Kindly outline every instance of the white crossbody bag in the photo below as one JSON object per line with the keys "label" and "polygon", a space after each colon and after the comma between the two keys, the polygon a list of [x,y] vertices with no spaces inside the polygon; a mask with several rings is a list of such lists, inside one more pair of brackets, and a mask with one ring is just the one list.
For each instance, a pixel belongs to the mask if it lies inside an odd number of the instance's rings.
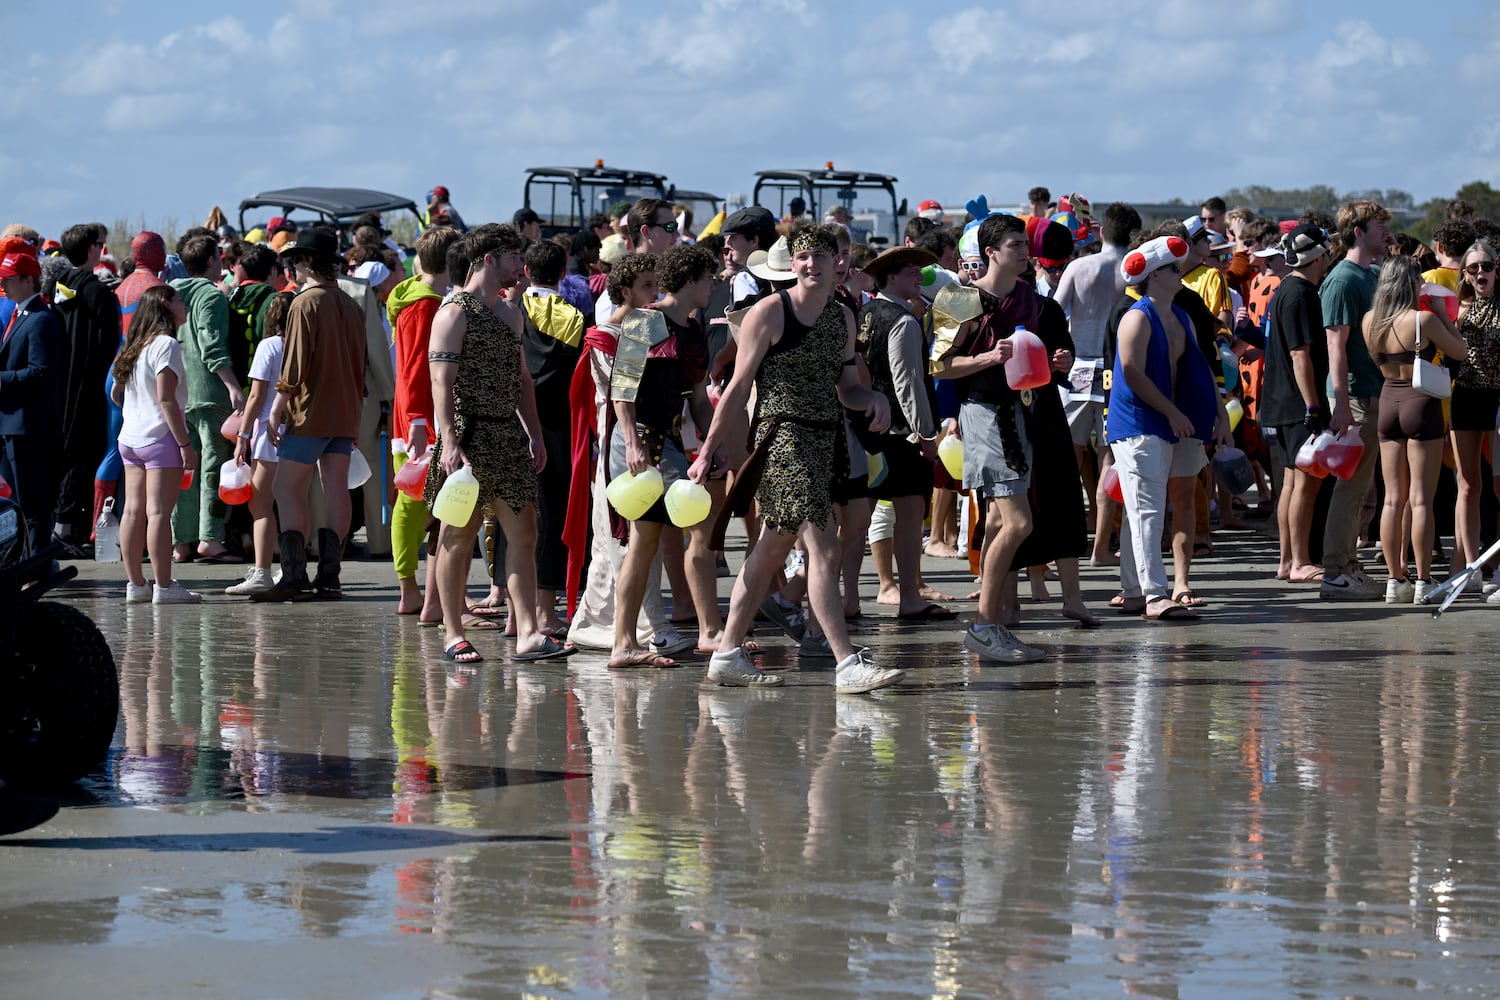
{"label": "white crossbody bag", "polygon": [[1450,373],[1443,365],[1422,359],[1420,353],[1422,345],[1420,334],[1420,324],[1421,312],[1419,308],[1416,323],[1416,343],[1412,382],[1413,387],[1425,395],[1437,399],[1449,399],[1452,394],[1452,382]]}

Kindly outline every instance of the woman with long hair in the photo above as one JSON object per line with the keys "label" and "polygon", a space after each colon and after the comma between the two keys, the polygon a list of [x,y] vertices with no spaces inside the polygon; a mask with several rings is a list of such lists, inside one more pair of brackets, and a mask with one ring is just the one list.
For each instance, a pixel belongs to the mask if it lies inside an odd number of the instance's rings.
{"label": "woman with long hair", "polygon": [[[1378,435],[1385,490],[1380,529],[1382,551],[1389,575],[1385,598],[1388,604],[1416,603],[1431,586],[1431,565],[1434,531],[1431,502],[1440,469],[1445,427],[1441,401],[1423,393],[1411,383],[1418,356],[1429,361],[1440,348],[1449,359],[1464,360],[1468,347],[1444,311],[1429,312],[1420,305],[1421,272],[1411,258],[1396,255],[1381,266],[1374,301],[1363,321],[1363,339],[1385,379],[1379,402]],[[1408,541],[1401,529],[1403,507],[1409,502],[1411,510],[1411,537]],[[1411,542],[1416,570],[1415,584],[1409,579],[1406,563],[1407,541]]]}
{"label": "woman with long hair", "polygon": [[[147,289],[141,296],[113,368],[114,384],[110,394],[123,411],[123,422],[117,443],[125,468],[125,503],[121,521],[121,549],[127,576],[127,603],[179,604],[198,603],[202,598],[172,579],[172,542],[170,518],[183,485],[184,471],[197,469],[198,455],[191,445],[184,415],[187,397],[181,348],[176,331],[186,320],[186,306],[170,284]],[[150,555],[155,581],[154,589],[146,584],[141,559],[143,549]]]}
{"label": "woman with long hair", "polygon": [[[1469,294],[1458,319],[1458,330],[1468,348],[1468,356],[1455,374],[1451,410],[1451,435],[1457,470],[1458,496],[1455,524],[1460,561],[1466,564],[1477,558],[1482,547],[1480,538],[1481,454],[1484,438],[1496,430],[1496,415],[1500,405],[1500,303],[1495,294],[1497,283],[1496,267],[1500,257],[1492,243],[1480,238],[1461,258],[1460,280]],[[1486,594],[1493,594],[1500,585],[1500,571],[1483,589]]]}

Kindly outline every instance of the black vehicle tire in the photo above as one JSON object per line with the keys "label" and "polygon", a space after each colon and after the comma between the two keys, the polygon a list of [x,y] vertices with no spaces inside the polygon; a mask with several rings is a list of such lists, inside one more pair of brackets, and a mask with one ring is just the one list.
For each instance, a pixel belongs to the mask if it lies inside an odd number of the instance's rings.
{"label": "black vehicle tire", "polygon": [[18,634],[19,669],[30,673],[15,689],[26,693],[27,705],[17,707],[37,724],[30,738],[19,739],[0,756],[0,774],[8,784],[31,787],[71,783],[91,773],[106,759],[117,723],[119,707],[119,683],[115,662],[106,640],[90,618],[71,606],[41,601],[28,609]]}

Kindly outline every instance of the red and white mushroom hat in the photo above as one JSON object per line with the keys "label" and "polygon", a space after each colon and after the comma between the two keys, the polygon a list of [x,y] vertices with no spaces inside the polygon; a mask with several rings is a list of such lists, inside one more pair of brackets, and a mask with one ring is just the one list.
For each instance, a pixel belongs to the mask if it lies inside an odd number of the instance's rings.
{"label": "red and white mushroom hat", "polygon": [[1126,254],[1122,261],[1122,273],[1128,285],[1138,285],[1144,282],[1151,273],[1165,266],[1180,262],[1186,258],[1189,248],[1187,241],[1175,236],[1166,236],[1153,239]]}

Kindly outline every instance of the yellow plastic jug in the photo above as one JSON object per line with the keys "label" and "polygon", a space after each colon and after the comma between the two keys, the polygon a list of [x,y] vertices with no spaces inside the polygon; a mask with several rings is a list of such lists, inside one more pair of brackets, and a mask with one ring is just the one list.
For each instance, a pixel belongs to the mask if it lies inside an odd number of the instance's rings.
{"label": "yellow plastic jug", "polygon": [[1238,398],[1231,397],[1225,401],[1225,406],[1229,421],[1231,434],[1237,428],[1243,416],[1244,412],[1243,406]]}
{"label": "yellow plastic jug", "polygon": [[435,498],[432,509],[434,516],[444,523],[456,526],[466,526],[473,515],[479,497],[479,484],[470,467],[466,464],[456,472],[448,476]]}
{"label": "yellow plastic jug", "polygon": [[942,440],[937,449],[939,458],[948,474],[957,482],[962,483],[964,467],[962,439],[950,434]]}
{"label": "yellow plastic jug", "polygon": [[664,486],[660,471],[654,467],[649,467],[637,476],[627,472],[611,480],[604,491],[610,503],[621,516],[628,520],[636,520],[648,511],[663,494]]}
{"label": "yellow plastic jug", "polygon": [[708,516],[711,506],[711,496],[704,486],[684,479],[676,481],[665,491],[665,504],[669,518],[674,525],[684,528],[699,524]]}

